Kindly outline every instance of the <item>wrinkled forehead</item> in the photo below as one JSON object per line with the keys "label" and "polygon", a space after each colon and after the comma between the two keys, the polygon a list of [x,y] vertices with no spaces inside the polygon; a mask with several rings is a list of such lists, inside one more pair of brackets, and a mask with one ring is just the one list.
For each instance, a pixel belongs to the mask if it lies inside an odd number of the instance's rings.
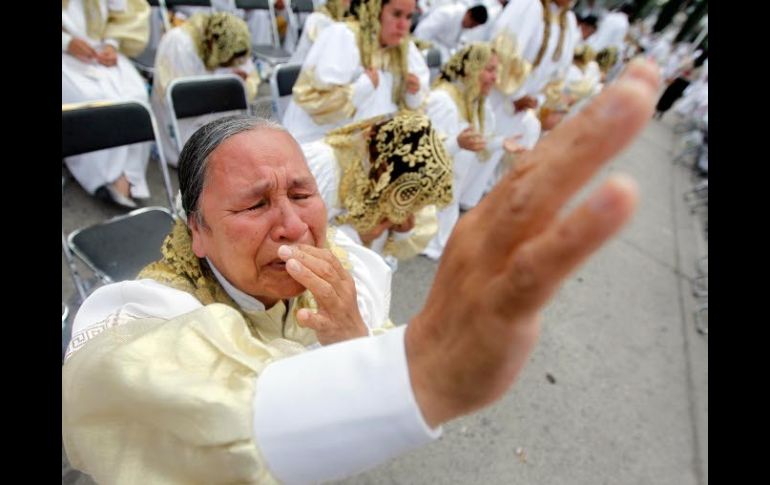
{"label": "wrinkled forehead", "polygon": [[310,171],[300,146],[288,132],[268,127],[260,127],[233,135],[213,150],[209,158],[206,179],[210,182],[220,179],[235,185],[253,183],[273,174],[279,174],[289,180],[310,176]]}

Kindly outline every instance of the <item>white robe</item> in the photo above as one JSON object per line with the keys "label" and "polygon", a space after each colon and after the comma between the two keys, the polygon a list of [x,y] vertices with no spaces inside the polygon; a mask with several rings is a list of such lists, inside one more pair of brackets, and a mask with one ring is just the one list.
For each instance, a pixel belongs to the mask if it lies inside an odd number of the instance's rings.
{"label": "white robe", "polygon": [[629,24],[627,15],[620,12],[608,12],[600,22],[596,31],[585,40],[597,53],[606,48],[613,46],[617,48],[619,56],[623,54],[625,47],[625,38],[629,29]]}
{"label": "white robe", "polygon": [[[140,474],[147,483],[160,480],[164,469],[183,475],[187,466],[199,467],[200,479],[209,483],[232,468],[256,470],[265,482],[269,475],[284,483],[306,483],[330,480],[355,474],[438,438],[441,429],[431,430],[424,421],[410,385],[404,342],[404,326],[374,337],[355,339],[293,355],[276,341],[259,342],[245,330],[246,322],[233,310],[221,304],[203,306],[194,296],[150,280],[118,282],[98,289],[83,304],[73,323],[73,335],[63,373],[63,420],[75,428],[63,430],[68,454],[99,482]],[[335,242],[348,253],[359,297],[359,308],[367,325],[376,330],[387,318],[391,276],[379,257],[337,232]],[[95,423],[102,424],[89,436],[110,437],[109,431],[132,428],[130,436],[110,442],[105,451],[75,432]],[[265,308],[261,303],[225,283],[225,290],[247,312]],[[138,338],[91,340],[119,325],[123,336],[141,334]],[[111,350],[103,354],[85,353],[96,361],[77,359],[90,345],[105,346]],[[165,415],[156,422],[152,418],[160,408]],[[180,356],[166,344],[176,341]],[[254,389],[252,394],[243,396],[242,388]],[[139,391],[141,398],[126,406]],[[256,454],[243,451],[256,445]],[[173,446],[165,441],[172,435]],[[188,471],[183,480],[192,480]],[[103,370],[112,366],[119,371]]]}
{"label": "white robe", "polygon": [[[547,47],[539,65],[531,71],[527,78],[517,90],[510,95],[505,95],[495,88],[490,95],[490,102],[493,107],[499,132],[506,136],[519,135],[527,139],[540,136],[540,124],[534,113],[514,113],[513,101],[526,96],[532,96],[538,98],[541,105],[544,99],[542,92],[549,82],[566,78],[566,73],[572,62],[575,47],[580,36],[575,17],[572,11],[568,13],[561,56],[555,62],[552,58],[559,38],[558,7],[554,4],[552,8],[553,22]],[[511,0],[497,18],[493,31],[492,38],[503,32],[507,32],[513,36],[524,59],[533,64],[542,43],[544,30],[543,9],[539,0]]]}
{"label": "white robe", "polygon": [[[67,53],[67,46],[72,38],[80,38],[87,41],[92,47],[96,48],[103,43],[110,43],[117,48],[117,41],[110,39],[94,39],[87,36],[84,8],[82,0],[70,0],[67,9],[62,9],[62,103],[69,103],[104,100],[133,100],[148,103],[147,85],[126,56],[118,52],[116,66],[110,67],[104,66],[94,61],[88,64]],[[121,147],[64,158],[69,170],[79,183],[91,195],[101,186],[115,182],[121,175],[125,175],[131,186],[131,196],[138,198],[148,198],[150,194],[146,179],[146,169],[149,158],[150,142]],[[109,5],[115,8],[125,2],[101,0],[99,4],[102,17],[106,19]]]}
{"label": "white robe", "polygon": [[441,53],[442,64],[446,62],[457,49],[459,40],[463,31],[462,22],[468,7],[461,3],[445,5],[432,9],[427,15],[421,19],[413,33],[413,37],[423,40],[432,42],[434,47],[438,49]]}
{"label": "white robe", "polygon": [[591,61],[582,69],[573,63],[567,72],[565,88],[569,94],[578,95],[582,95],[586,93],[575,93],[572,91],[578,87],[581,91],[590,87],[588,94],[576,101],[574,105],[570,108],[569,116],[574,115],[589,103],[592,97],[599,93],[603,87],[601,80],[601,71],[598,65],[595,61]]}
{"label": "white robe", "polygon": [[443,6],[449,5],[460,4],[465,4],[470,2],[472,0],[418,0],[417,4],[420,9],[422,13],[423,17],[432,11]]}
{"label": "white robe", "polygon": [[[273,41],[271,31],[271,18],[268,10],[259,10],[253,9],[245,12],[243,17],[247,24],[251,33],[252,45],[272,45]],[[287,0],[285,9],[274,11],[276,18],[280,16],[284,17],[287,22],[287,28],[283,41],[279,41],[279,45],[285,50],[290,53],[294,51],[296,47],[298,39],[298,21]],[[277,33],[277,24],[275,27]]]}
{"label": "white robe", "polygon": [[334,20],[326,14],[319,12],[314,12],[309,15],[305,21],[303,30],[296,47],[288,64],[303,64],[313,44],[323,30],[334,23]]}
{"label": "white robe", "polygon": [[487,187],[501,157],[503,138],[496,133],[494,115],[487,99],[485,103],[485,134],[489,159],[483,162],[479,160],[477,153],[463,149],[458,145],[457,136],[470,125],[463,119],[459,109],[450,94],[442,89],[435,89],[430,92],[425,108],[426,115],[430,118],[435,130],[444,138],[445,148],[453,160],[453,200],[445,207],[438,211],[438,232],[422,253],[435,261],[440,258],[453,229],[458,220],[461,206],[472,207],[477,204]]}
{"label": "white robe", "polygon": [[[177,167],[180,151],[177,146],[173,132],[172,119],[166,99],[166,91],[171,81],[178,78],[208,74],[227,73],[232,72],[234,68],[221,68],[209,71],[199,56],[191,37],[182,27],[172,29],[162,37],[157,50],[155,68],[155,78],[152,90],[152,105],[158,124],[165,157],[168,164]],[[195,131],[209,121],[231,114],[235,114],[239,111],[227,111],[178,120],[180,133],[181,147]],[[256,76],[255,67],[251,59],[247,59],[245,63],[236,68],[244,71],[251,77]],[[256,93],[256,77],[251,83],[251,87],[247,89],[247,94],[251,99]]]}
{"label": "white robe", "polygon": [[[354,33],[344,23],[335,23],[324,30],[311,48],[303,65],[303,70],[313,68],[318,81],[332,85],[344,85],[353,86],[352,103],[356,109],[354,117],[324,124],[316,124],[309,114],[292,99],[288,104],[283,120],[283,124],[299,143],[304,143],[320,139],[333,129],[353,122],[384,114],[395,113],[399,108],[392,100],[393,81],[393,73],[379,70],[379,83],[376,89],[365,73],[360,60],[360,54]],[[414,44],[409,42],[408,70],[419,78],[420,84],[419,92],[405,95],[406,105],[413,109],[418,108],[429,91],[429,71],[423,56]]]}
{"label": "white robe", "polygon": [[483,42],[490,41],[495,21],[502,11],[503,7],[499,0],[485,0],[477,3],[484,5],[487,10],[487,20],[485,24],[474,27],[474,28],[465,30],[461,35],[460,40],[460,44],[463,45],[473,42]]}

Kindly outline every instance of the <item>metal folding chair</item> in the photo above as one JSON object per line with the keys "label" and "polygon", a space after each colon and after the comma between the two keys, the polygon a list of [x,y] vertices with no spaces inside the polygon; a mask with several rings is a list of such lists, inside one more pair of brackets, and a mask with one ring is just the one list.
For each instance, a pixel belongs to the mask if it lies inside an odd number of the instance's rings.
{"label": "metal folding chair", "polygon": [[180,127],[180,120],[211,114],[223,113],[223,115],[237,111],[249,111],[246,88],[241,78],[234,74],[215,74],[211,75],[192,76],[174,79],[169,85],[166,91],[167,104],[177,146],[180,153],[185,143],[196,127]]}
{"label": "metal folding chair", "polygon": [[271,44],[262,44],[252,45],[252,54],[256,59],[264,61],[272,67],[287,62],[292,54],[280,47],[280,38],[277,27],[274,7],[272,0],[235,0],[236,8],[247,10],[264,10],[269,12]]}
{"label": "metal folding chair", "polygon": [[301,70],[301,64],[281,64],[275,68],[270,79],[270,88],[272,100],[273,115],[277,120],[281,121],[286,108],[292,94],[292,90]]}
{"label": "metal folding chair", "polygon": [[[69,264],[75,285],[82,299],[89,290],[78,273],[71,256],[75,255],[85,263],[103,283],[118,281],[133,278],[143,266],[160,258],[161,243],[174,225],[174,206],[168,169],[161,149],[158,160],[170,207],[150,207],[137,209],[129,213],[73,231],[68,236],[62,231],[62,245]],[[148,105],[137,101],[105,101],[67,104],[62,106],[62,158],[109,148],[150,141],[159,142],[154,118]]]}

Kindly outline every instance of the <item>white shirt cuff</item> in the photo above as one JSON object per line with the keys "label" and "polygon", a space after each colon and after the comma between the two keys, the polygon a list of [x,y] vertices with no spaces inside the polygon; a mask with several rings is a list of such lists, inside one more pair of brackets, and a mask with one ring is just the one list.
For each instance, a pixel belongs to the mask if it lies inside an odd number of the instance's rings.
{"label": "white shirt cuff", "polygon": [[267,366],[257,379],[253,404],[255,440],[272,474],[284,483],[309,483],[344,478],[374,467],[396,456],[426,444],[440,436],[441,428],[433,430],[426,423],[416,402],[410,382],[404,344],[405,325],[379,336],[350,340],[277,361]]}

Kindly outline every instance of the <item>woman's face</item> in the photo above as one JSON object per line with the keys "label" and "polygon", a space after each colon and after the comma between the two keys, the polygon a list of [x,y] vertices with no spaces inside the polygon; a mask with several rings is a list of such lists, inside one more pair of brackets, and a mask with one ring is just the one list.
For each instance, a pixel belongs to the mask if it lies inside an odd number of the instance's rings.
{"label": "woman's face", "polygon": [[408,34],[411,26],[411,19],[416,7],[416,0],[391,0],[382,7],[380,18],[381,27],[379,39],[381,46],[386,47],[390,47],[398,45]]}
{"label": "woman's face", "polygon": [[479,83],[481,94],[487,96],[496,82],[498,66],[498,58],[496,54],[493,54],[486,66],[482,70],[479,75]]}

